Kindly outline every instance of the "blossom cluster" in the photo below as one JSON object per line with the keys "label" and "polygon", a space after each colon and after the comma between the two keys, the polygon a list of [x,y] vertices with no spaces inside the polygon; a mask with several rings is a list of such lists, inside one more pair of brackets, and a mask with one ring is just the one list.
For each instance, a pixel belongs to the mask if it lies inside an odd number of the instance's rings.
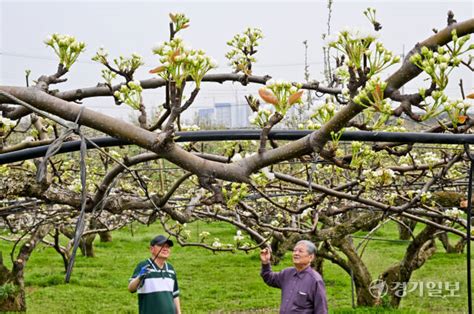
{"label": "blossom cluster", "polygon": [[365,86],[353,99],[354,102],[362,106],[366,107],[370,107],[371,109],[386,115],[386,116],[390,116],[393,111],[388,101],[385,100],[384,95],[384,91],[387,87],[387,83],[382,80],[379,76],[374,76],[369,80]]}
{"label": "blossom cluster", "polygon": [[376,10],[374,8],[368,7],[363,13],[368,19],[372,24],[376,23]]}
{"label": "blossom cluster", "polygon": [[200,127],[199,126],[195,124],[189,125],[184,124],[181,126],[181,130],[184,131],[199,131],[200,129]]}
{"label": "blossom cluster", "polygon": [[[363,67],[367,67],[366,76],[369,78],[379,73],[388,67],[400,61],[400,57],[393,55],[393,53],[384,47],[382,43],[376,41],[377,35],[373,33],[352,28],[340,31],[335,38],[328,38],[328,47],[333,48],[343,53],[346,57],[345,65],[350,68],[357,69],[362,69]],[[371,49],[372,43],[375,43],[375,49]],[[367,64],[365,66],[363,61],[366,60]]]}
{"label": "blossom cluster", "polygon": [[281,80],[275,80],[271,79],[266,82],[266,86],[259,89],[259,94],[262,99],[266,102],[273,105],[278,113],[284,116],[290,107],[297,103],[302,103],[301,98],[304,90],[300,90],[302,84],[293,84],[293,83]]}
{"label": "blossom cluster", "polygon": [[253,112],[249,117],[249,122],[252,124],[262,128],[267,124],[273,112],[271,109],[260,106],[258,110],[258,111]]}
{"label": "blossom cluster", "polygon": [[420,156],[420,160],[424,162],[431,168],[438,163],[440,163],[442,160],[436,153],[431,151],[428,151],[426,152]]}
{"label": "blossom cluster", "polygon": [[7,132],[14,126],[14,122],[8,118],[0,117],[0,135]]}
{"label": "blossom cluster", "polygon": [[455,101],[450,101],[444,104],[444,111],[446,112],[452,123],[455,128],[458,124],[460,124],[464,123],[468,116],[467,112],[471,105],[469,103],[465,102],[462,100],[453,100]]}
{"label": "blossom cluster", "polygon": [[242,34],[238,34],[233,37],[233,39],[227,42],[228,47],[229,46],[233,48],[226,54],[226,58],[229,60],[229,64],[233,67],[236,72],[242,72],[247,75],[251,75],[251,65],[257,61],[253,56],[256,52],[255,48],[259,46],[259,40],[263,38],[263,34],[261,30],[257,28],[252,28],[248,27]]}
{"label": "blossom cluster", "polygon": [[465,172],[461,163],[457,163],[453,165],[449,170],[446,177],[450,180],[458,180],[464,177],[465,177]]}
{"label": "blossom cluster", "polygon": [[362,172],[362,174],[365,178],[363,185],[367,188],[365,189],[370,189],[377,186],[385,186],[390,184],[393,183],[393,182],[395,178],[395,174],[393,170],[389,169],[380,168],[376,170],[367,169]]}
{"label": "blossom cluster", "polygon": [[[117,68],[117,70],[127,75],[133,74],[138,68],[144,64],[142,56],[137,53],[132,53],[130,57],[119,56],[119,58],[115,58],[113,61]],[[91,59],[97,62],[105,65],[109,64],[108,58],[109,54],[102,46]],[[102,72],[102,76],[106,82],[110,85],[112,80],[116,78],[116,74],[109,69],[103,69]]]}
{"label": "blossom cluster", "polygon": [[100,47],[96,53],[91,59],[93,61],[95,61],[105,65],[106,64],[108,63],[108,58],[109,54],[107,50],[106,51],[104,47]]}
{"label": "blossom cluster", "polygon": [[161,43],[153,49],[153,53],[159,56],[159,62],[162,64],[149,72],[152,73],[156,73],[164,79],[176,82],[177,87],[180,88],[185,80],[186,80],[189,75],[195,82],[199,89],[203,76],[210,70],[217,67],[217,62],[212,58],[206,55],[202,49],[194,50],[189,48],[180,37],[176,36],[170,41]]}
{"label": "blossom cluster", "polygon": [[[421,54],[417,54],[413,55],[410,59],[411,62],[427,73],[440,89],[444,89],[448,83],[448,76],[451,69],[448,70],[451,58],[451,54],[443,47],[439,47],[437,52],[432,51],[426,47],[422,47]],[[452,62],[454,66],[459,65],[461,59],[457,58],[453,58]]]}
{"label": "blossom cluster", "polygon": [[136,53],[132,53],[131,57],[118,56],[120,57],[115,59],[114,58],[114,62],[117,67],[118,67],[119,71],[126,73],[133,73],[139,67],[144,64],[142,56]]}
{"label": "blossom cluster", "polygon": [[310,110],[312,113],[309,118],[317,122],[317,129],[319,129],[321,125],[325,124],[327,122],[334,116],[338,109],[336,104],[331,101],[327,101],[312,106],[311,105]]}
{"label": "blossom cluster", "polygon": [[375,161],[378,156],[378,153],[372,150],[370,146],[361,142],[357,141],[351,142],[352,156],[350,165],[354,168],[363,168],[368,167],[371,163]]}
{"label": "blossom cluster", "polygon": [[206,231],[203,231],[199,233],[199,238],[202,243],[206,238],[210,236],[210,233]]}
{"label": "blossom cluster", "polygon": [[464,212],[455,207],[451,208],[453,209],[449,209],[445,211],[445,213],[448,217],[455,218],[459,218],[463,213]]}
{"label": "blossom cluster", "polygon": [[103,74],[101,75],[105,82],[110,86],[112,86],[113,79],[114,80],[117,76],[117,74],[108,69],[102,69],[101,73]]}
{"label": "blossom cluster", "polygon": [[233,237],[235,242],[237,243],[237,245],[245,239],[243,235],[242,237],[242,233],[241,230],[237,230],[236,235]]}
{"label": "blossom cluster", "polygon": [[10,168],[8,166],[4,165],[0,165],[0,175],[4,176],[5,177],[9,175],[9,170]]}
{"label": "blossom cluster", "polygon": [[222,244],[219,238],[214,238],[214,240],[212,244],[212,247],[217,248],[218,248],[218,249],[222,247]]}
{"label": "blossom cluster", "polygon": [[189,18],[187,18],[184,14],[180,13],[170,13],[169,16],[171,20],[174,25],[174,29],[175,33],[181,30],[189,27]]}
{"label": "blossom cluster", "polygon": [[77,41],[75,37],[68,35],[54,33],[45,40],[44,42],[46,45],[51,47],[59,58],[59,62],[67,69],[71,67],[77,59],[80,54],[85,50],[85,43]]}
{"label": "blossom cluster", "polygon": [[135,110],[139,110],[141,105],[142,100],[141,95],[142,90],[143,90],[139,81],[130,81],[129,83],[121,86],[119,90],[114,92],[115,98],[119,101],[126,104]]}
{"label": "blossom cluster", "polygon": [[222,188],[222,192],[227,205],[229,208],[233,208],[237,205],[239,201],[243,200],[249,193],[249,189],[247,184],[243,183],[237,183],[235,182],[230,184],[230,190],[225,189],[227,188]]}
{"label": "blossom cluster", "polygon": [[427,191],[426,192],[422,192],[420,195],[420,199],[421,203],[426,204],[432,197],[433,196],[431,192]]}
{"label": "blossom cluster", "polygon": [[426,47],[422,47],[419,53],[413,55],[410,59],[410,61],[429,75],[432,80],[440,90],[444,90],[448,83],[448,78],[454,67],[460,66],[461,60],[460,55],[474,49],[474,44],[464,48],[466,42],[470,39],[470,34],[459,38],[458,37],[455,29],[451,32],[452,38],[453,46],[450,50],[443,46],[438,47],[437,51],[433,51]]}
{"label": "blossom cluster", "polygon": [[[281,212],[279,212],[274,215],[275,219],[273,219],[270,223],[271,226],[276,227],[280,226],[285,220],[285,218]],[[279,203],[281,203],[280,200],[279,198]]]}
{"label": "blossom cluster", "polygon": [[391,193],[385,193],[384,199],[392,206],[396,204],[397,199],[400,197],[398,193],[394,192],[389,192]]}
{"label": "blossom cluster", "polygon": [[263,167],[265,168],[260,169],[260,171],[256,173],[251,175],[251,180],[258,186],[263,188],[266,187],[269,182],[275,179],[275,175],[274,173],[270,171],[268,167]]}
{"label": "blossom cluster", "polygon": [[300,218],[303,219],[307,219],[312,217],[313,213],[313,209],[312,208],[308,208],[304,210],[303,211],[300,215]]}

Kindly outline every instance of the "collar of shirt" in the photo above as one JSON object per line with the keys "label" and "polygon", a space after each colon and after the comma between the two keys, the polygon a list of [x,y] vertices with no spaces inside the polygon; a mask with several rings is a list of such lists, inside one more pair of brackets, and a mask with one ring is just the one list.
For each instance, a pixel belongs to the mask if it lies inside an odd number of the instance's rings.
{"label": "collar of shirt", "polygon": [[305,274],[310,272],[311,270],[311,266],[306,267],[304,270],[300,271],[297,271],[295,267],[294,269],[295,271],[293,275],[294,276],[295,276],[301,279],[302,278],[306,275]]}
{"label": "collar of shirt", "polygon": [[164,270],[168,271],[168,267],[167,262],[165,262],[163,268],[160,268],[159,265],[158,265],[150,258],[149,257],[148,261],[150,265],[154,268],[154,270],[158,271],[159,269],[160,271]]}

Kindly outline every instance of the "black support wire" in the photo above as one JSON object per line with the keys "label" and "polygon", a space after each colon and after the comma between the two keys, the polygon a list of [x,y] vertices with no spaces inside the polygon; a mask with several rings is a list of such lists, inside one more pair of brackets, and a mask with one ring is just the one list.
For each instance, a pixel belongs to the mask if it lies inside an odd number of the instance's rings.
{"label": "black support wire", "polygon": [[466,154],[470,161],[469,182],[467,200],[468,198],[467,215],[467,229],[466,233],[467,247],[467,279],[468,309],[468,313],[472,314],[472,290],[471,279],[472,281],[471,272],[471,230],[472,208],[472,189],[474,169],[474,156],[471,152],[468,144],[465,144],[464,146]]}
{"label": "black support wire", "polygon": [[85,213],[87,193],[86,182],[86,163],[85,161],[87,152],[86,141],[85,137],[80,129],[79,120],[83,112],[84,108],[82,106],[75,120],[74,125],[69,126],[64,132],[49,145],[47,145],[47,150],[43,159],[38,167],[37,178],[37,182],[43,182],[46,178],[48,161],[61,149],[62,145],[67,137],[74,133],[79,135],[81,140],[79,141],[80,159],[81,198],[81,207],[79,216],[77,221],[73,239],[73,248],[71,256],[69,259],[65,278],[65,282],[69,283],[75,260],[77,249],[85,227]]}
{"label": "black support wire", "polygon": [[[474,134],[448,134],[416,133],[410,132],[406,133],[394,132],[347,131],[342,134],[341,141],[387,142],[400,143],[421,143],[444,144],[474,144]],[[260,138],[261,130],[214,130],[212,131],[176,132],[176,142],[199,142],[216,141],[249,140],[257,140]],[[43,157],[48,149],[48,145],[45,145],[12,152],[0,154],[0,165],[25,160]],[[269,139],[280,140],[297,140],[313,132],[308,130],[272,130],[269,135]],[[110,137],[99,138],[91,139],[97,146],[104,147],[131,145],[126,141]],[[62,144],[57,153],[64,153],[78,151],[80,146],[80,141],[70,141]],[[93,144],[87,143],[87,148],[94,148]]]}
{"label": "black support wire", "polygon": [[79,131],[80,127],[79,125],[77,129],[80,135],[81,139],[80,154],[80,166],[81,192],[81,206],[80,213],[78,217],[75,229],[73,240],[73,249],[68,264],[65,278],[65,282],[69,284],[75,260],[76,255],[85,227],[85,212],[87,200],[87,192],[86,177],[87,179],[86,163],[85,161],[87,152],[85,136]]}

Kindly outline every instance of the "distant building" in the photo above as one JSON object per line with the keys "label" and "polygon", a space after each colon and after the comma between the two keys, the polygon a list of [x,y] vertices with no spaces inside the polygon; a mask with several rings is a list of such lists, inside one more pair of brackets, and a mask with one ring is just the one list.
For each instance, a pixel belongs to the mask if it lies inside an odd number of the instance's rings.
{"label": "distant building", "polygon": [[215,108],[216,118],[215,122],[216,126],[220,127],[231,128],[232,126],[231,105],[230,103],[215,103]]}
{"label": "distant building", "polygon": [[250,126],[249,117],[251,115],[251,111],[250,107],[246,104],[233,104],[232,107],[232,112],[231,121],[232,119],[231,127],[234,128],[245,128]]}
{"label": "distant building", "polygon": [[205,125],[207,126],[212,125],[215,118],[214,115],[214,108],[203,108],[198,110],[197,119],[197,124],[201,126]]}
{"label": "distant building", "polygon": [[202,127],[212,127],[229,129],[234,128],[246,128],[250,126],[250,123],[248,119],[251,114],[251,110],[247,104],[221,103],[215,103],[214,108],[210,107],[202,108],[195,110],[193,116],[193,121],[188,123],[196,124]]}

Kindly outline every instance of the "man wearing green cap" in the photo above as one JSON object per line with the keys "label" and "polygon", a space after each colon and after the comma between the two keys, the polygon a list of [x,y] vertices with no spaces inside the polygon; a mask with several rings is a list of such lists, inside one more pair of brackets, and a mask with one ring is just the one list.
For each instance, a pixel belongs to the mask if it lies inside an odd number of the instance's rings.
{"label": "man wearing green cap", "polygon": [[133,293],[138,291],[139,314],[146,314],[157,313],[164,314],[181,314],[180,308],[178,283],[175,271],[171,264],[166,261],[170,254],[173,243],[170,239],[162,235],[158,235],[150,241],[150,247],[151,257],[139,263],[136,267],[129,281],[128,290]]}

